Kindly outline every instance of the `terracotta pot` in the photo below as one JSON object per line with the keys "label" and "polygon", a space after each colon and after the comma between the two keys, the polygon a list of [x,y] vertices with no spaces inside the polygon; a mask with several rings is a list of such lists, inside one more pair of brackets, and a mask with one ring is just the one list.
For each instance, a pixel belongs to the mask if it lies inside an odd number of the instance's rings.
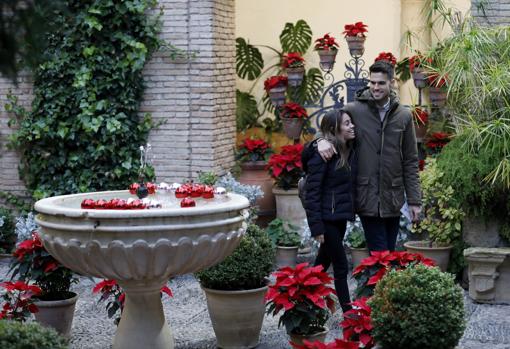
{"label": "terracotta pot", "polygon": [[290,340],[295,344],[300,345],[304,345],[303,340],[311,341],[311,342],[315,341],[319,341],[323,343],[324,343],[329,330],[326,328],[324,331],[315,333],[310,335],[301,335],[290,333],[289,334]]}
{"label": "terracotta pot", "polygon": [[317,50],[320,60],[320,64],[319,62],[320,68],[324,71],[329,72],[333,69],[336,57],[338,51],[336,50]]}
{"label": "terracotta pot", "polygon": [[427,124],[420,124],[414,123],[415,132],[417,141],[419,141],[421,142],[426,135],[427,131]]}
{"label": "terracotta pot", "polygon": [[304,227],[304,221],[306,218],[306,214],[301,202],[298,196],[298,190],[296,189],[285,190],[274,187],[273,192],[275,196],[276,204],[276,217],[290,222],[291,224],[295,225],[301,229],[305,228]]}
{"label": "terracotta pot", "polygon": [[366,38],[367,37],[361,36],[347,36],[345,38],[347,42],[350,54],[354,57],[359,57],[363,55],[364,51],[364,45]]}
{"label": "terracotta pot", "polygon": [[441,271],[445,272],[447,269],[450,257],[452,247],[451,245],[445,246],[434,246],[430,247],[430,241],[409,241],[403,244],[408,252],[415,253],[421,253],[426,257],[434,260]]}
{"label": "terracotta pot", "polygon": [[431,86],[429,89],[429,96],[431,104],[434,107],[441,107],[445,106],[447,97],[447,95],[443,88]]}
{"label": "terracotta pot", "polygon": [[208,309],[212,324],[217,340],[217,346],[224,349],[238,349],[253,348],[258,345],[260,333],[265,312],[265,304],[264,297],[267,291],[268,287],[264,287],[252,290],[232,291],[226,291],[209,289],[202,287],[206,296]]}
{"label": "terracotta pot", "polygon": [[281,117],[281,121],[283,126],[283,130],[287,137],[291,139],[299,139],[304,125],[305,119],[301,118],[287,118]]}
{"label": "terracotta pot", "polygon": [[287,266],[294,267],[296,266],[297,260],[298,251],[299,247],[297,246],[290,247],[280,246],[276,246],[275,265],[277,269]]}
{"label": "terracotta pot", "polygon": [[38,300],[33,303],[38,307],[39,311],[34,314],[36,321],[46,327],[50,327],[54,329],[59,333],[66,338],[70,338],[72,323],[74,315],[75,306],[78,296],[75,292],[69,292],[74,295],[70,298],[62,300],[50,301]]}
{"label": "terracotta pot", "polygon": [[288,79],[288,84],[293,87],[296,87],[301,85],[304,76],[305,70],[304,66],[300,67],[290,68],[286,68],[287,75]]}
{"label": "terracotta pot", "polygon": [[411,72],[413,79],[414,84],[416,88],[420,88],[418,89],[424,88],[428,85],[428,81],[425,73],[423,69],[418,67]]}
{"label": "terracotta pot", "polygon": [[263,161],[242,162],[241,167],[242,171],[238,181],[243,184],[254,185],[259,185],[264,194],[262,198],[257,199],[256,203],[259,207],[258,217],[262,220],[260,221],[273,220],[276,214],[276,207],[275,198],[272,189],[274,184],[274,180],[270,176],[265,167],[266,167],[267,162]]}
{"label": "terracotta pot", "polygon": [[285,85],[284,87],[276,87],[268,91],[268,94],[272,103],[275,107],[278,107],[284,104],[285,104],[286,96],[285,96],[287,87],[286,89]]}
{"label": "terracotta pot", "polygon": [[354,248],[350,247],[351,256],[352,260],[353,268],[354,269],[359,265],[362,260],[369,257],[370,255],[368,248]]}

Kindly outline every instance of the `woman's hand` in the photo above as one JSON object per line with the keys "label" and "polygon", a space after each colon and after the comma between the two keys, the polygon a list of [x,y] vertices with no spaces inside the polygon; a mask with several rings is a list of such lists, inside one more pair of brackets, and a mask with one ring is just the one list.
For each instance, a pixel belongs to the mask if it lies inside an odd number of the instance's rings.
{"label": "woman's hand", "polygon": [[314,237],[315,240],[321,244],[325,243],[324,242],[324,235],[322,234],[320,235],[318,235]]}

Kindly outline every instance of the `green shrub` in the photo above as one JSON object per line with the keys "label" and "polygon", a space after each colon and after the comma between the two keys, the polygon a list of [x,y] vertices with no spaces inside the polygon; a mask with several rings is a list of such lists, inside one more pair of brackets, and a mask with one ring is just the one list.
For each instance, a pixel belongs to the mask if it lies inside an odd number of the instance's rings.
{"label": "green shrub", "polygon": [[437,268],[433,268],[422,265],[417,265],[401,271],[391,270],[376,286],[374,295],[368,304],[372,307],[373,336],[376,342],[386,349],[453,349],[461,338],[465,327],[464,316],[463,297],[461,288],[455,284],[452,276],[447,273],[443,273]]}
{"label": "green shrub", "polygon": [[297,231],[297,227],[279,218],[277,218],[271,221],[266,229],[268,235],[274,245],[275,246],[292,247],[299,246],[301,241],[301,237]]}
{"label": "green shrub", "polygon": [[9,209],[4,208],[0,208],[0,253],[11,253],[13,249],[16,242],[15,226],[14,219]]}
{"label": "green shrub", "polygon": [[0,320],[0,348],[11,349],[65,349],[69,347],[66,343],[66,340],[62,337],[53,329],[43,327],[37,323],[20,323],[16,321],[12,321]]}
{"label": "green shrub", "polygon": [[268,277],[272,270],[274,258],[274,250],[270,240],[264,230],[253,224],[250,224],[245,234],[241,239],[240,244],[231,255],[217,265],[197,273],[196,275],[202,285],[207,288],[222,290],[234,290],[253,289],[263,287],[266,283],[265,278]]}

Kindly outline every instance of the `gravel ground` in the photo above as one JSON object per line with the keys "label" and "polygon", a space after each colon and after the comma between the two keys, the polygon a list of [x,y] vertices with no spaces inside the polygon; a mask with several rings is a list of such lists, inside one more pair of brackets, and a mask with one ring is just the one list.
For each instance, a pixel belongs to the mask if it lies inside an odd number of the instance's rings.
{"label": "gravel ground", "polygon": [[[214,334],[207,311],[205,297],[197,282],[192,275],[186,275],[173,279],[170,286],[174,294],[174,298],[163,297],[165,315],[173,331],[177,349],[203,349],[216,348]],[[103,304],[97,304],[97,296],[91,293],[95,282],[91,279],[82,277],[73,290],[80,295],[76,308],[72,331],[71,349],[97,349],[110,348],[116,328],[112,319],[108,318]],[[465,300],[467,327],[459,346],[463,349],[510,349],[510,305],[487,305],[473,303],[465,293]],[[283,328],[278,329],[278,319],[267,315],[264,320],[259,349],[271,349],[288,348],[288,338]],[[341,331],[338,325],[341,315],[338,311],[329,321],[330,332],[327,339],[341,338]],[[0,280],[5,279],[8,268],[6,264],[0,262]]]}

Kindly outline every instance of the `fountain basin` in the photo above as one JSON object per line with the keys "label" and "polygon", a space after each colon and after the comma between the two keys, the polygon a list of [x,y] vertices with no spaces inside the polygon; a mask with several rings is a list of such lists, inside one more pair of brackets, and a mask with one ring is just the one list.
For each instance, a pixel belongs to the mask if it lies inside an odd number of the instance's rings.
{"label": "fountain basin", "polygon": [[160,287],[166,283],[170,277],[195,272],[220,262],[235,249],[246,229],[245,217],[249,202],[244,196],[230,193],[226,198],[208,200],[197,199],[197,207],[179,208],[179,201],[165,193],[151,197],[164,203],[162,208],[137,210],[103,210],[81,209],[80,204],[84,199],[107,200],[114,198],[127,199],[134,196],[127,191],[108,191],[51,197],[36,202],[35,208],[38,213],[36,221],[41,228],[40,235],[44,245],[48,252],[67,267],[81,274],[116,280],[126,291],[126,303],[114,342],[114,348],[173,348],[173,338],[164,318],[159,292]]}

